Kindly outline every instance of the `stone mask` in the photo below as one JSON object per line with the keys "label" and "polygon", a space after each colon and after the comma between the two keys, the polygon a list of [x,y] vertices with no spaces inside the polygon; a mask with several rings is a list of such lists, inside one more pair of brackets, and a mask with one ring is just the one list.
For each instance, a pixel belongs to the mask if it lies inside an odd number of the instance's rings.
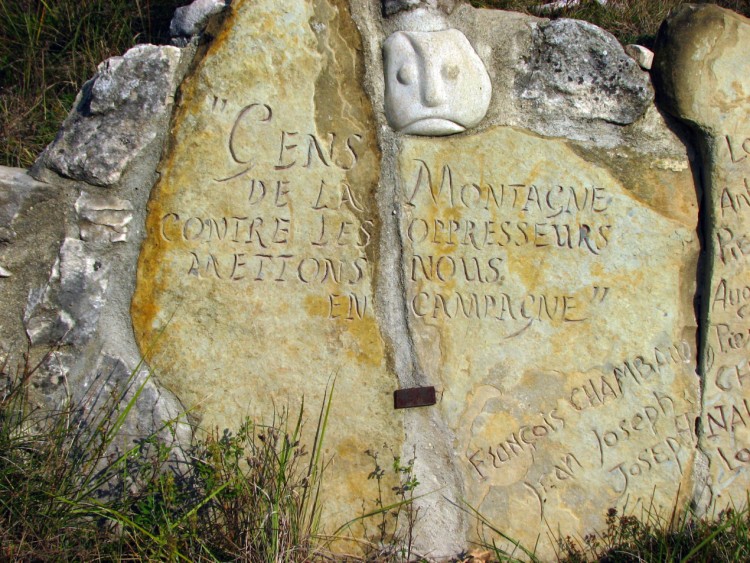
{"label": "stone mask", "polygon": [[477,125],[485,115],[491,98],[491,85],[489,76],[482,62],[463,33],[455,29],[428,32],[400,31],[388,36],[383,48],[385,79],[385,111],[388,122],[395,131],[414,135],[437,136],[456,134]]}

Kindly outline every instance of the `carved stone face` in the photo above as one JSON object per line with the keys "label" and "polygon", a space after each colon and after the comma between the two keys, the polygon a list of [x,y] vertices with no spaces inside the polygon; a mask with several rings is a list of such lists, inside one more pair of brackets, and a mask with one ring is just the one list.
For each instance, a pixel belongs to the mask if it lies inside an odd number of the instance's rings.
{"label": "carved stone face", "polygon": [[385,111],[388,122],[394,130],[409,134],[434,136],[455,134],[477,125],[485,115],[489,105],[491,94],[491,83],[487,72],[482,62],[463,33],[454,29],[444,31],[422,32],[397,32],[388,37],[383,48],[385,79]]}

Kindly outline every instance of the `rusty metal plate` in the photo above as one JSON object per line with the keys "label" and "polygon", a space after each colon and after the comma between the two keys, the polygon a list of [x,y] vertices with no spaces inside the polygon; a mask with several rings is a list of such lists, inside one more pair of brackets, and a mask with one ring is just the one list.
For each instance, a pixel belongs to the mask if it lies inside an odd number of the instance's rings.
{"label": "rusty metal plate", "polygon": [[436,404],[436,392],[434,386],[427,386],[396,390],[394,393],[394,409],[411,408],[429,406]]}

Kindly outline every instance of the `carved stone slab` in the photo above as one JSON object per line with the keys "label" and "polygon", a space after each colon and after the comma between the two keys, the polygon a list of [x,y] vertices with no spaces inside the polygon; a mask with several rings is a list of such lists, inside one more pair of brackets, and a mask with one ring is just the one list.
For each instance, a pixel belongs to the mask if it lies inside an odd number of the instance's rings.
{"label": "carved stone slab", "polygon": [[695,194],[686,160],[672,162],[671,170],[646,156],[634,157],[628,174],[616,175],[611,157],[576,154],[575,145],[539,138],[510,128],[496,128],[470,136],[426,140],[405,138],[399,161],[407,309],[421,370],[440,391],[439,412],[455,435],[453,468],[461,473],[466,501],[526,547],[539,543],[539,553],[552,557],[555,534],[580,536],[602,527],[608,507],[639,511],[650,506],[664,514],[684,502],[692,491],[695,419],[699,412],[693,301],[698,242],[695,230]]}
{"label": "carved stone slab", "polygon": [[402,441],[399,415],[393,413],[393,392],[398,383],[386,364],[385,348],[375,319],[372,280],[378,259],[378,227],[374,215],[374,197],[379,179],[380,159],[371,107],[361,87],[363,68],[359,35],[344,1],[288,2],[246,0],[233,3],[230,19],[182,90],[182,100],[174,123],[172,148],[161,164],[162,178],[152,194],[132,313],[137,338],[159,381],[180,396],[189,412],[207,427],[234,428],[246,414],[265,422],[287,405],[294,410],[303,396],[309,419],[315,421],[327,383],[337,378],[330,424],[326,437],[326,455],[334,457],[335,477],[328,479],[328,522],[335,527],[360,514],[363,500],[377,497],[367,477],[373,466],[363,451],[387,444],[398,452]]}
{"label": "carved stone slab", "polygon": [[705,322],[702,341],[703,403],[701,449],[708,459],[709,473],[703,500],[710,513],[733,505],[737,507],[744,505],[750,482],[750,365],[747,358],[750,345],[750,272],[747,267],[750,249],[750,69],[747,53],[750,48],[750,20],[732,12],[712,5],[700,6],[682,6],[668,21],[661,36],[655,63],[670,111],[693,125],[699,135],[704,161],[707,259],[703,311]]}

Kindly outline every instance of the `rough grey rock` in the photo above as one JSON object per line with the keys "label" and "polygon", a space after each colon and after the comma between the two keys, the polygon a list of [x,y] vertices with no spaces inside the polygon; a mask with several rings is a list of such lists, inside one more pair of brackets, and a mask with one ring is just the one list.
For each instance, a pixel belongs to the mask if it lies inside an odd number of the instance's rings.
{"label": "rough grey rock", "polygon": [[653,64],[654,54],[651,50],[643,46],[635,44],[625,46],[625,52],[638,63],[641,68],[645,70],[650,70]]}
{"label": "rough grey rock", "polygon": [[48,285],[42,290],[31,292],[25,318],[28,336],[32,344],[84,343],[94,335],[101,310],[105,304],[110,268],[109,263],[100,259],[96,250],[88,243],[75,239],[66,239],[60,249],[59,256],[53,268]]}
{"label": "rough grey rock", "polygon": [[614,36],[589,23],[576,20],[560,19],[538,25],[533,34],[533,51],[526,63],[525,75],[519,77],[516,87],[522,105],[540,116],[547,124],[551,132],[574,121],[598,120],[623,125],[631,124],[641,117],[654,100],[654,93],[648,77],[626,53]]}
{"label": "rough grey rock", "polygon": [[[534,11],[540,14],[546,14],[558,11],[563,9],[576,7],[581,4],[581,0],[558,0],[556,1],[544,4],[535,8]],[[595,0],[601,5],[607,5],[608,0]]]}
{"label": "rough grey rock", "polygon": [[82,240],[87,241],[112,242],[123,242],[127,240],[128,230],[128,224],[133,220],[133,207],[130,202],[108,195],[92,194],[84,191],[74,205],[79,218],[80,235]]}
{"label": "rough grey rock", "polygon": [[231,0],[194,0],[191,4],[176,9],[173,17],[170,23],[170,33],[173,38],[189,38],[199,34],[205,27],[207,22],[210,17],[223,11],[226,7],[230,5]]}
{"label": "rough grey rock", "polygon": [[16,233],[13,228],[13,224],[25,203],[36,194],[46,190],[49,186],[30,177],[25,169],[4,167],[0,166],[0,243],[7,243],[16,238]]}
{"label": "rough grey rock", "polygon": [[40,167],[46,167],[66,177],[101,186],[110,186],[118,182],[128,165],[139,158],[146,146],[156,138],[158,129],[171,112],[181,54],[180,48],[168,46],[140,45],[131,49],[121,57],[112,57],[100,65],[94,78],[85,85],[56,139],[45,151],[36,163],[32,174],[36,176]]}
{"label": "rough grey rock", "polygon": [[63,235],[66,209],[65,196],[57,187],[30,178],[25,169],[0,167],[0,336],[0,350],[19,352],[9,360],[10,365],[16,365],[20,352],[24,351],[26,336],[22,321],[24,308],[30,289],[45,284],[58,252]]}

